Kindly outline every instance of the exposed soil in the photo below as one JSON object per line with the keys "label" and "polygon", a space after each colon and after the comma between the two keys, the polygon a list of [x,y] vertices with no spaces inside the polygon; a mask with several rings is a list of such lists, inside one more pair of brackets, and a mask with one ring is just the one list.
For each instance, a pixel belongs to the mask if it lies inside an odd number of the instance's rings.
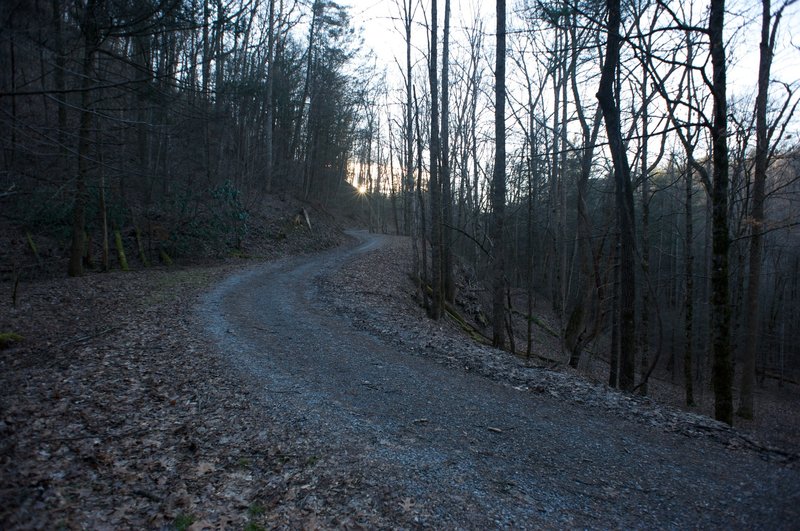
{"label": "exposed soil", "polygon": [[[475,345],[448,323],[433,323],[422,317],[404,273],[404,240],[363,236],[375,249],[351,247],[254,266],[253,261],[181,270],[152,270],[20,284],[18,306],[11,309],[8,284],[3,285],[0,329],[20,332],[26,340],[0,352],[2,410],[0,414],[0,528],[152,528],[393,527],[735,527],[792,528],[799,515],[800,474],[792,464],[794,453],[767,450],[752,437],[702,417],[613,392],[569,373],[531,366],[502,352]],[[325,246],[313,237],[274,254]]]}

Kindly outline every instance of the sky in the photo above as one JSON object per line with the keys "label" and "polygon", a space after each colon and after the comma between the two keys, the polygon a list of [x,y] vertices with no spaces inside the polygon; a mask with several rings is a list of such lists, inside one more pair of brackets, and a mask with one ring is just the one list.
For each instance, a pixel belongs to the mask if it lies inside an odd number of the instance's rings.
{"label": "sky", "polygon": [[[733,0],[728,2],[730,13],[727,37],[733,37],[735,46],[729,49],[729,56],[732,61],[729,70],[730,93],[735,96],[754,91],[759,58],[760,26],[757,21],[760,16],[760,3],[756,0]],[[388,67],[390,80],[398,69],[395,62],[395,56],[404,62],[405,47],[401,24],[397,19],[399,11],[395,0],[341,0],[341,4],[350,6],[355,26],[363,28],[364,45],[375,52],[379,63]],[[788,82],[798,81],[800,77],[800,32],[796,31],[793,37],[790,28],[800,28],[800,1],[786,9],[781,25],[779,44],[773,66],[773,77]],[[494,2],[477,0],[452,0],[452,18],[455,29],[470,23],[476,11],[484,18],[486,27],[490,32],[494,24]],[[744,17],[734,17],[732,13],[744,13],[756,22],[745,31],[733,33],[734,22],[743,21]],[[514,23],[511,14],[519,2],[509,1],[509,24]],[[421,26],[416,26],[413,30],[420,39],[426,30]],[[444,0],[439,0],[440,19],[443,16]],[[430,10],[430,1],[424,1],[426,11]],[[424,46],[426,41],[420,40],[418,46]]]}

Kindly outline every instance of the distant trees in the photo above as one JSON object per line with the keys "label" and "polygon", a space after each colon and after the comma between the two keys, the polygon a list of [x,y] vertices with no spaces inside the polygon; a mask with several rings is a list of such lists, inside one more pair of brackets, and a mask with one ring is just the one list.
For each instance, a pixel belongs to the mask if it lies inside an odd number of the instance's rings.
{"label": "distant trees", "polygon": [[[166,0],[125,3],[91,0],[84,2],[23,2],[3,7],[2,64],[13,66],[2,77],[0,104],[3,110],[4,188],[15,188],[18,208],[3,209],[8,217],[32,230],[59,236],[70,226],[69,274],[80,276],[94,246],[108,239],[106,223],[118,228],[134,227],[150,241],[149,250],[158,256],[159,248],[178,253],[209,246],[224,225],[246,229],[247,204],[236,212],[223,212],[236,207],[231,195],[235,192],[252,204],[264,190],[286,191],[310,199],[326,200],[348,177],[356,126],[363,119],[359,78],[354,73],[357,44],[347,11],[336,3],[318,0],[307,8],[292,0]],[[297,30],[306,20],[309,40],[302,40]],[[69,222],[64,207],[66,190],[71,190]]]}

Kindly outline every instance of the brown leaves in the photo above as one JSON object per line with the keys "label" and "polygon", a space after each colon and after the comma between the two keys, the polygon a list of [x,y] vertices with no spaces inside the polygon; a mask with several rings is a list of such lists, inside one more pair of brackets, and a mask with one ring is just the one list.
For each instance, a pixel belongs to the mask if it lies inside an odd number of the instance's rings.
{"label": "brown leaves", "polygon": [[[192,525],[222,521],[231,497],[246,499],[254,494],[249,482],[232,480],[225,472],[236,459],[224,457],[249,446],[245,434],[231,421],[230,411],[249,407],[241,395],[230,396],[223,390],[235,387],[221,365],[192,330],[188,310],[200,285],[225,271],[197,271],[206,280],[198,284],[189,272],[180,277],[161,271],[88,277],[64,282],[46,282],[23,286],[24,297],[16,310],[0,313],[0,327],[11,326],[24,331],[30,339],[3,352],[0,362],[0,386],[4,391],[0,422],[0,473],[9,487],[0,491],[0,521],[3,527],[49,527],[42,522],[94,528],[141,528],[171,526],[178,514],[202,508],[211,517]],[[243,509],[225,520],[240,528],[248,519]],[[228,444],[221,449],[216,443],[227,432]],[[220,495],[222,482],[228,482],[224,496]],[[188,485],[181,478],[194,478]]]}

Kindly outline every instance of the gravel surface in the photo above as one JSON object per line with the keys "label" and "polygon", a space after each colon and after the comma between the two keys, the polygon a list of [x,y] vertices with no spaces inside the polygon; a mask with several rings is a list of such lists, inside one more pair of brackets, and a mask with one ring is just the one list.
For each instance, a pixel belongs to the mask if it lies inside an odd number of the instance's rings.
{"label": "gravel surface", "polygon": [[[459,528],[672,527],[792,529],[800,519],[800,471],[775,461],[767,453],[729,449],[719,443],[741,440],[714,423],[667,412],[616,393],[606,393],[608,405],[586,405],[570,391],[571,378],[538,368],[516,367],[519,378],[489,378],[480,356],[498,360],[502,353],[463,342],[431,329],[431,337],[413,337],[408,324],[389,311],[369,319],[377,307],[364,307],[356,296],[359,279],[368,285],[372,273],[357,266],[372,252],[392,245],[392,238],[353,232],[358,243],[309,257],[291,258],[265,264],[227,278],[203,299],[199,310],[202,322],[265,415],[302,440],[304,450],[314,458],[312,477],[297,497],[308,512],[329,525]],[[692,425],[699,431],[725,434],[721,439],[690,435]],[[381,290],[371,288],[362,301],[385,297]],[[665,429],[664,420],[683,428]]]}

